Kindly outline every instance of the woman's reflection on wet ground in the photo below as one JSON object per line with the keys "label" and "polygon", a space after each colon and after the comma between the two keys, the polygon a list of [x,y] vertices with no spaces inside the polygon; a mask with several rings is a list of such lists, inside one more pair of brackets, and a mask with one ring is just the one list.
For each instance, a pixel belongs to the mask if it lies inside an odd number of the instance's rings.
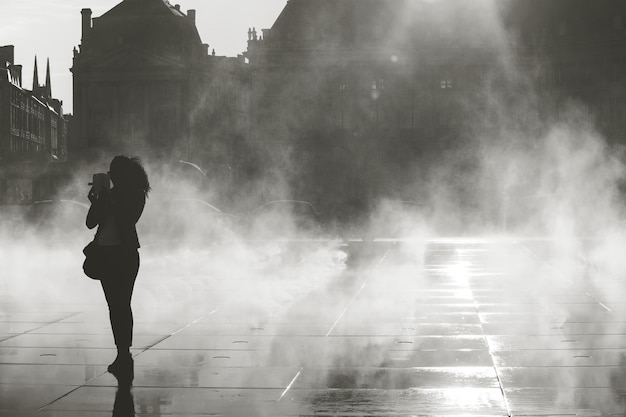
{"label": "woman's reflection on wet ground", "polygon": [[135,417],[135,409],[134,400],[132,392],[132,381],[124,378],[118,378],[118,387],[115,398],[112,417]]}

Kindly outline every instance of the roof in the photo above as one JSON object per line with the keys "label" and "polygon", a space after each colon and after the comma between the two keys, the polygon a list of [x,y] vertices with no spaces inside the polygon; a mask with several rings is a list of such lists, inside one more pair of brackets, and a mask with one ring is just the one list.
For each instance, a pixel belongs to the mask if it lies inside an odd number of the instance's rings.
{"label": "roof", "polygon": [[270,34],[272,41],[292,43],[304,42],[313,47],[330,43],[336,46],[410,45],[418,43],[423,45],[447,43],[453,43],[460,47],[469,42],[478,44],[490,41],[498,29],[497,12],[491,0],[447,0],[443,1],[421,0],[290,0],[272,27]]}
{"label": "roof", "polygon": [[100,17],[128,16],[135,15],[158,15],[169,14],[178,17],[183,17],[187,16],[166,0],[123,0],[121,3],[114,7],[103,15]]}
{"label": "roof", "polygon": [[169,47],[181,50],[188,45],[201,45],[202,43],[194,21],[166,0],[125,0],[101,16],[93,19],[93,26],[89,33],[88,40],[89,49],[96,49],[101,53],[131,45],[142,49],[151,48]]}

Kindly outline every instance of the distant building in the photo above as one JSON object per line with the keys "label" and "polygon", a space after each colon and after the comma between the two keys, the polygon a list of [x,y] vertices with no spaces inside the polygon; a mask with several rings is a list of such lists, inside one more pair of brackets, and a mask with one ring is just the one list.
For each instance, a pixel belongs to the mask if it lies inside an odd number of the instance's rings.
{"label": "distant building", "polygon": [[62,102],[52,97],[49,61],[47,66],[45,83],[42,87],[39,83],[37,61],[35,57],[33,84],[32,90],[25,90],[22,85],[22,66],[14,64],[14,46],[9,46],[0,47],[0,125],[0,158],[6,160],[32,158],[38,158],[44,160],[57,161],[66,159],[66,134],[67,128],[63,114]]}
{"label": "distant building", "polygon": [[[426,2],[411,0],[290,0],[272,27],[257,34],[255,29],[250,32],[247,54],[267,110],[273,112],[276,104],[299,111],[282,113],[280,117],[296,115],[297,121],[309,126],[358,130],[394,128],[428,130],[437,141],[438,129],[450,127],[450,96],[465,96],[478,83],[485,72],[496,64],[498,49],[496,27],[481,7],[462,1]],[[441,105],[446,105],[445,115],[438,115]]]}
{"label": "distant building", "polygon": [[[523,129],[526,111],[540,121],[558,117],[569,101],[584,104],[608,140],[626,145],[626,2],[613,0],[477,1],[455,0],[289,0],[270,30],[249,30],[247,57],[252,75],[254,140],[277,141],[276,154],[289,153],[290,164],[284,164],[296,197],[313,201],[324,211],[353,212],[382,196],[400,200],[417,199],[426,194],[428,178],[448,154],[453,153],[459,178],[477,166],[480,156],[476,138],[491,134],[496,137],[517,122]],[[460,185],[455,193],[471,193],[471,187]],[[276,166],[275,159],[268,153],[269,165]]]}
{"label": "distant building", "polygon": [[250,62],[254,95],[253,131],[263,140],[275,140],[280,153],[289,152],[292,163],[286,165],[295,197],[312,201],[323,211],[348,215],[369,210],[367,204],[379,195],[407,200],[415,198],[405,192],[422,173],[421,168],[434,163],[433,157],[464,146],[473,116],[480,111],[482,90],[488,74],[498,67],[500,51],[498,25],[483,6],[485,2],[452,1],[426,2],[410,0],[290,0],[271,28],[258,33],[253,27],[250,32],[246,56]]}
{"label": "distant building", "polygon": [[585,105],[601,132],[608,141],[626,146],[626,54],[626,2],[611,0],[554,0],[535,2],[517,0],[508,2],[510,6],[503,15],[504,25],[517,42],[516,54],[521,64],[520,69],[528,74],[535,74],[534,85],[543,105],[543,113],[551,114],[568,103],[575,102]]}
{"label": "distant building", "polygon": [[[291,118],[295,113],[297,126],[336,127],[345,129],[400,128],[419,129],[421,138],[436,142],[450,133],[450,127],[462,122],[457,104],[467,108],[468,100],[483,98],[485,82],[495,82],[499,91],[505,91],[507,86],[497,72],[514,73],[507,65],[518,65],[517,70],[529,80],[539,93],[547,92],[552,96],[577,99],[599,113],[605,113],[603,107],[620,108],[624,102],[626,71],[626,2],[611,0],[547,0],[536,3],[523,0],[490,1],[440,0],[289,0],[272,27],[259,32],[250,29],[247,56],[251,64],[257,93],[266,112],[273,113],[277,104],[296,112],[278,112],[279,117]],[[623,128],[621,114],[612,114],[606,124],[619,123],[615,133]]]}
{"label": "distant building", "polygon": [[[497,111],[522,97],[541,96],[535,111],[542,117],[572,98],[586,104],[609,139],[619,141],[626,126],[626,59],[626,13],[624,3],[612,0],[546,0],[530,6],[528,0],[289,0],[270,29],[249,28],[247,52],[236,58],[216,57],[200,39],[195,23],[195,10],[184,13],[166,0],[125,0],[106,13],[94,19],[90,9],[82,9],[82,43],[74,53],[74,112],[71,149],[76,155],[96,155],[126,152],[189,160],[205,168],[211,179],[230,174],[249,187],[231,188],[256,193],[256,177],[287,183],[289,195],[271,194],[280,187],[270,187],[263,199],[290,197],[312,201],[323,213],[367,213],[368,203],[381,196],[408,201],[426,192],[429,170],[453,153],[459,177],[475,168],[480,147],[471,141],[491,132],[497,137],[502,122]],[[472,190],[460,181],[457,192],[473,202]]]}
{"label": "distant building", "polygon": [[22,83],[22,66],[14,63],[14,46],[2,46],[0,50],[0,202],[28,202],[37,197],[46,194],[46,186],[38,186],[51,180],[45,176],[50,164],[66,161],[67,155],[67,124],[63,114],[62,102],[52,97],[49,61],[47,66],[45,83],[42,87],[39,83],[37,61],[35,57],[33,84],[32,90],[24,89]]}
{"label": "distant building", "polygon": [[207,44],[202,43],[195,24],[196,14],[194,9],[183,13],[178,5],[174,6],[163,0],[125,0],[98,18],[93,16],[90,9],[82,9],[82,38],[80,47],[74,51],[73,77],[74,83],[74,123],[72,151],[82,155],[122,152],[160,155],[164,157],[195,159],[213,156],[211,150],[218,149],[223,153],[212,161],[228,159],[229,148],[223,149],[234,134],[241,112],[236,109],[246,102],[237,84],[244,78],[242,61],[236,58],[219,57],[209,53]]}

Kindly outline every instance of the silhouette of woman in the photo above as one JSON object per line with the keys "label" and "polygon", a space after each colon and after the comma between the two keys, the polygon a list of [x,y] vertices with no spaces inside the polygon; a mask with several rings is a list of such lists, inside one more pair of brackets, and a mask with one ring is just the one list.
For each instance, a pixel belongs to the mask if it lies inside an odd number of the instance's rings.
{"label": "silhouette of woman", "polygon": [[114,187],[109,191],[107,186],[100,190],[91,189],[88,196],[91,204],[86,220],[86,226],[90,229],[98,226],[95,241],[111,260],[110,264],[101,283],[108,306],[111,325],[117,351],[117,356],[113,363],[108,366],[108,371],[120,379],[133,380],[134,365],[130,350],[133,334],[133,316],[131,306],[131,301],[134,285],[139,269],[139,255],[138,250],[140,246],[136,229],[136,224],[142,214],[150,187],[147,175],[139,159],[117,156],[111,161],[109,175]]}

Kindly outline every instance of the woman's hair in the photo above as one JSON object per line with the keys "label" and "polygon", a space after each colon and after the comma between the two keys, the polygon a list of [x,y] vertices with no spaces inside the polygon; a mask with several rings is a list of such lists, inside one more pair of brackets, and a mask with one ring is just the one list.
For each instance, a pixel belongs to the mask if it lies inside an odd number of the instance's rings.
{"label": "woman's hair", "polygon": [[127,189],[141,191],[147,196],[151,189],[147,174],[138,157],[134,157],[130,158],[126,156],[120,155],[113,158],[110,167],[110,172],[111,178],[116,186]]}

